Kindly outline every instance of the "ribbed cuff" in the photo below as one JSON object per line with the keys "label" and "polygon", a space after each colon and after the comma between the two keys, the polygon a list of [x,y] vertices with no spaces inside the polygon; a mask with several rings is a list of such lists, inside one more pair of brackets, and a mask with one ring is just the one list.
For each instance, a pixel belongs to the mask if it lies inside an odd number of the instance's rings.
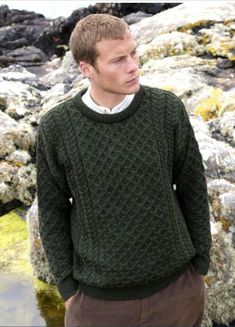
{"label": "ribbed cuff", "polygon": [[196,254],[192,259],[191,261],[197,273],[201,275],[207,275],[209,269],[210,263],[210,259],[209,254],[207,255],[202,255]]}
{"label": "ribbed cuff", "polygon": [[73,280],[72,276],[68,276],[68,277],[64,279],[64,280],[57,284],[57,287],[64,301],[65,301],[68,299],[77,292],[78,288],[78,283],[74,278]]}

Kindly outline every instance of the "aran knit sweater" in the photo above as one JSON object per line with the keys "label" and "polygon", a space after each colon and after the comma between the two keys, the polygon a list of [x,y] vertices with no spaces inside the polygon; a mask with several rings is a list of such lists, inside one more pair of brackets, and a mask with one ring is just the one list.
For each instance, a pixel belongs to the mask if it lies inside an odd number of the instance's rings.
{"label": "aran knit sweater", "polygon": [[209,251],[211,244],[207,190],[201,155],[187,113],[180,99],[170,92],[142,86],[130,105],[123,111],[112,115],[98,113],[88,108],[83,102],[81,98],[85,91],[81,91],[73,98],[60,104],[45,114],[40,122],[37,149],[37,185],[40,235],[47,258],[58,288],[65,301],[79,289],[92,297],[109,300],[137,299],[152,295],[172,282],[192,263],[199,274],[206,275],[209,265]]}

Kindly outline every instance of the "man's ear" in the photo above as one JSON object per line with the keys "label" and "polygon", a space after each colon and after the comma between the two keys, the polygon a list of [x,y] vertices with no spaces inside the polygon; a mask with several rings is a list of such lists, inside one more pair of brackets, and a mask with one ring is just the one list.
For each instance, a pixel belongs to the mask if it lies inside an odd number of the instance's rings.
{"label": "man's ear", "polygon": [[91,64],[87,63],[88,62],[81,61],[79,64],[79,69],[82,74],[87,78],[90,78],[91,77],[93,72],[93,68]]}

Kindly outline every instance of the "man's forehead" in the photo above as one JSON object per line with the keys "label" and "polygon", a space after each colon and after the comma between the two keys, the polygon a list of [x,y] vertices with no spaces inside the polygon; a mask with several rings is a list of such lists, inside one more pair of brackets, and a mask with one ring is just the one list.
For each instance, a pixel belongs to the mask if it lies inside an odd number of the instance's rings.
{"label": "man's forehead", "polygon": [[98,54],[102,54],[108,50],[109,53],[122,54],[122,53],[127,51],[131,51],[135,48],[137,44],[134,38],[131,34],[118,38],[112,39],[111,38],[107,39],[103,39],[100,41],[96,43],[97,56]]}

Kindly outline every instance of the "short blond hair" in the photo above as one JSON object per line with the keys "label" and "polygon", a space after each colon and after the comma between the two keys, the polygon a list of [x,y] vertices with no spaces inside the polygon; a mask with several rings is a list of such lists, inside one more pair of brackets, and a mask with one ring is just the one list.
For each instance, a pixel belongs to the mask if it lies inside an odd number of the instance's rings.
{"label": "short blond hair", "polygon": [[84,61],[94,65],[98,54],[96,50],[96,43],[104,39],[122,39],[124,35],[129,28],[128,24],[124,20],[112,15],[108,14],[91,14],[80,20],[76,25],[70,37],[69,46],[75,60],[79,64],[80,61]]}

